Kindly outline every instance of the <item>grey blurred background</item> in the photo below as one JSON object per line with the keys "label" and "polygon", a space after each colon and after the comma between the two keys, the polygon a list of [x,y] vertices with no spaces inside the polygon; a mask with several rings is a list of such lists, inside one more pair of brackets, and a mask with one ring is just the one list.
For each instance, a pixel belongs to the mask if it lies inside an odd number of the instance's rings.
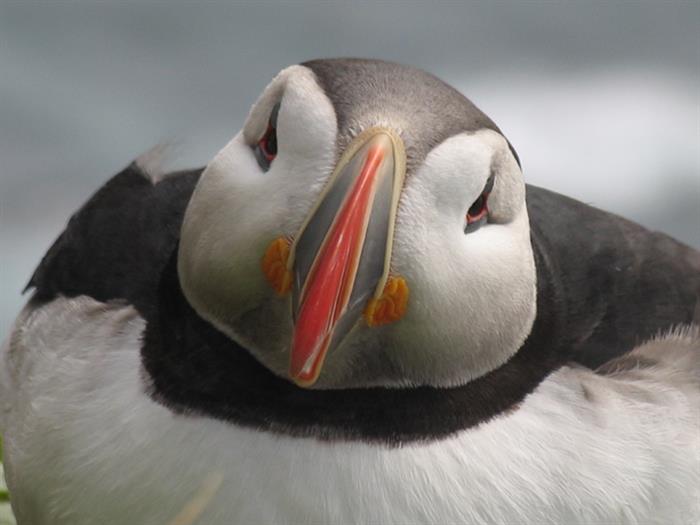
{"label": "grey blurred background", "polygon": [[315,57],[334,56],[378,57],[412,64],[433,72],[461,90],[496,121],[519,152],[527,180],[621,214],[700,248],[700,2],[588,2],[584,3],[500,2],[451,4],[396,2],[177,3],[92,3],[73,2],[25,3],[0,2],[0,339],[4,337],[24,299],[19,294],[43,253],[62,229],[70,214],[116,171],[154,144],[174,141],[180,144],[173,167],[202,165],[236,133],[258,93],[281,67]]}

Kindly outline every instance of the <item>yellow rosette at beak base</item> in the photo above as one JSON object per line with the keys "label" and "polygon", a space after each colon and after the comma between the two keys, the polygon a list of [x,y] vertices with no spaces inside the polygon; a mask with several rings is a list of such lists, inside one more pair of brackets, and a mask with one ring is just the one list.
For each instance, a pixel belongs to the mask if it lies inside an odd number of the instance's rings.
{"label": "yellow rosette at beak base", "polygon": [[380,297],[371,299],[365,309],[363,314],[368,326],[373,327],[388,324],[398,320],[404,316],[407,306],[409,294],[409,288],[404,278],[399,276],[390,276],[387,281],[383,291]]}
{"label": "yellow rosette at beak base", "polygon": [[290,241],[284,237],[279,237],[270,243],[265,253],[261,262],[262,271],[267,281],[279,296],[284,296],[290,291],[292,282],[292,274],[287,265],[290,252]]}

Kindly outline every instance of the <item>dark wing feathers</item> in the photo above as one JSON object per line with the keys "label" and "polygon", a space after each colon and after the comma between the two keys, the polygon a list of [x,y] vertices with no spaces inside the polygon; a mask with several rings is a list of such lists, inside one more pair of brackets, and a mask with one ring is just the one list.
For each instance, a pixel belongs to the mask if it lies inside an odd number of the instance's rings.
{"label": "dark wing feathers", "polygon": [[527,186],[527,197],[533,244],[543,262],[538,268],[538,280],[549,280],[548,293],[539,298],[538,310],[550,309],[560,327],[564,348],[572,360],[593,368],[629,350],[651,337],[676,325],[691,323],[700,297],[700,253],[662,233],[652,232],[632,222],[561,195],[533,186]]}
{"label": "dark wing feathers", "polygon": [[156,285],[163,268],[176,245],[185,208],[202,170],[183,171],[169,175],[156,184],[136,163],[132,163],[102,186],[71,218],[65,230],[46,253],[27,286],[36,288],[35,300],[50,300],[58,294],[68,296],[87,295],[101,301],[121,299],[131,303],[144,315],[154,306]]}

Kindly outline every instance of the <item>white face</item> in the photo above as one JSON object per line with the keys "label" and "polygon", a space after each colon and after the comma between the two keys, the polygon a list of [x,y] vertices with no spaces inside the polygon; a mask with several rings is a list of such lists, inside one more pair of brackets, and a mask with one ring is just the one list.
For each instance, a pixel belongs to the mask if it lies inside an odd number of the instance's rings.
{"label": "white face", "polygon": [[[536,276],[521,172],[504,138],[490,129],[456,135],[436,146],[406,178],[395,221],[391,272],[406,279],[411,292],[405,316],[392,324],[370,328],[361,318],[338,347],[330,349],[315,388],[333,388],[377,385],[394,386],[425,384],[443,386],[465,383],[503,364],[522,345],[532,326],[536,309]],[[243,130],[210,161],[189,203],[182,229],[178,265],[183,292],[199,314],[250,351],[264,365],[281,377],[287,377],[293,326],[289,297],[279,297],[264,278],[260,262],[270,242],[281,236],[295,237],[311,212],[341,153],[336,150],[337,124],[334,109],[308,68],[293,65],[276,76],[252,109]],[[277,125],[277,155],[266,172],[260,166],[251,147],[264,135],[271,112],[280,103]],[[467,211],[482,193],[491,174],[495,183],[488,199],[489,219],[479,229],[465,233]]]}

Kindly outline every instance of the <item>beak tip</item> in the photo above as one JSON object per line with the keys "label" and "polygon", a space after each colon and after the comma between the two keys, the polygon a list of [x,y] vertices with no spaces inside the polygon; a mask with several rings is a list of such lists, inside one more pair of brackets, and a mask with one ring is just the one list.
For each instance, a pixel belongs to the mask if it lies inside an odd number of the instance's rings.
{"label": "beak tip", "polygon": [[307,377],[303,375],[300,371],[294,370],[290,367],[288,375],[292,382],[297,386],[303,388],[309,388],[315,384],[317,380],[318,376]]}

